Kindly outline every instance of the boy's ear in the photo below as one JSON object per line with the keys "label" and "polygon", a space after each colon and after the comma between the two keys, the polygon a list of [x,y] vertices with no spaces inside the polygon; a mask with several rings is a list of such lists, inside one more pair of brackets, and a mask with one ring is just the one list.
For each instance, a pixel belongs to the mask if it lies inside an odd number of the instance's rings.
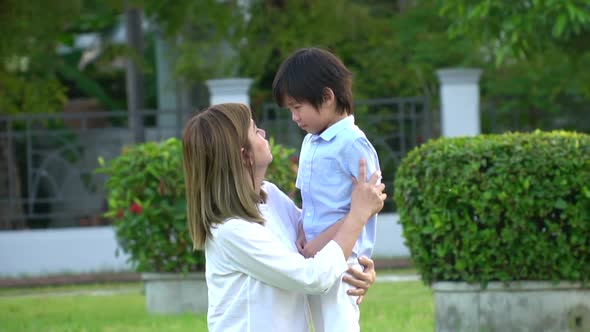
{"label": "boy's ear", "polygon": [[334,103],[335,101],[335,95],[332,89],[328,87],[325,87],[323,91],[323,103]]}

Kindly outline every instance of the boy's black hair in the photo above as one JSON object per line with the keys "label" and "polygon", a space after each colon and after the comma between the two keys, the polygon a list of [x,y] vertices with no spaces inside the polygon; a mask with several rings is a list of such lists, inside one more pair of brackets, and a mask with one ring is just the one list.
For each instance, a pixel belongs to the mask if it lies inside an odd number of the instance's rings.
{"label": "boy's black hair", "polygon": [[284,107],[286,97],[289,96],[299,102],[308,102],[318,110],[323,103],[325,89],[329,88],[333,91],[336,101],[336,111],[341,114],[345,112],[349,114],[353,114],[352,81],[352,74],[336,56],[328,51],[317,48],[304,48],[296,51],[287,58],[280,66],[273,82],[273,96],[277,104]]}

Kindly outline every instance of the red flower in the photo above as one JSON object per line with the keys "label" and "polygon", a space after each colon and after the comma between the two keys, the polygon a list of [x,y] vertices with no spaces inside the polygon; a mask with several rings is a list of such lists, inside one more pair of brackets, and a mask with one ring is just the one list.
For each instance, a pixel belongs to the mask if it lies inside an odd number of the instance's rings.
{"label": "red flower", "polygon": [[140,214],[141,213],[143,209],[142,206],[134,202],[135,203],[132,203],[129,209],[132,213],[136,214]]}
{"label": "red flower", "polygon": [[124,214],[124,211],[122,210],[118,210],[117,213],[117,218],[123,218]]}
{"label": "red flower", "polygon": [[299,160],[299,157],[296,155],[294,155],[289,158],[292,163],[298,164]]}

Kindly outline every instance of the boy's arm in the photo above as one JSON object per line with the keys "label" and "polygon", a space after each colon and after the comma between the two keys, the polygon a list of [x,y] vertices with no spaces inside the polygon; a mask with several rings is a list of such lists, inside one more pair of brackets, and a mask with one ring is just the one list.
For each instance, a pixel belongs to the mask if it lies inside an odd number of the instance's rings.
{"label": "boy's arm", "polygon": [[328,242],[332,240],[334,236],[337,232],[342,224],[345,218],[342,218],[337,222],[332,225],[326,229],[313,239],[305,244],[302,250],[299,250],[302,255],[307,258],[312,257],[325,246]]}

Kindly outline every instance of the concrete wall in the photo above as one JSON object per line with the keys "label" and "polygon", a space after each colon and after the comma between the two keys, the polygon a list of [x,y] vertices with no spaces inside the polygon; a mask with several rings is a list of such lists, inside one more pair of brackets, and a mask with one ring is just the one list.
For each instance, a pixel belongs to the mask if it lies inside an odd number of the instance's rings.
{"label": "concrete wall", "polygon": [[127,256],[122,254],[116,257],[115,252],[118,247],[112,227],[93,227],[91,228],[78,228],[20,231],[8,231],[0,232],[0,277],[33,276],[72,273],[86,273],[104,271],[115,271],[130,270],[126,260]]}
{"label": "concrete wall", "polygon": [[555,284],[548,282],[523,281],[510,283],[492,282],[488,284],[487,289],[483,290],[478,286],[461,282],[437,282],[433,284],[436,319],[435,332],[461,332],[482,331],[499,332],[510,331],[535,332],[539,331],[546,332],[581,332],[590,331],[590,289],[579,284],[567,282],[562,282]]}
{"label": "concrete wall", "polygon": [[395,213],[383,213],[378,216],[377,225],[377,234],[376,243],[373,254],[373,258],[379,258],[383,259],[405,257],[409,257],[410,255],[409,249],[405,246],[405,241],[402,236],[402,226],[398,223],[399,215]]}
{"label": "concrete wall", "polygon": [[[77,228],[17,231],[8,231],[0,232],[0,277],[8,277],[50,275],[69,273],[82,273],[123,271],[130,270],[130,266],[126,262],[127,256],[121,253],[118,257],[114,254],[118,248],[113,227]],[[377,242],[374,252],[374,258],[384,258],[405,257],[409,256],[409,252],[403,243],[401,235],[401,226],[397,224],[398,216],[394,214],[381,214],[378,219],[378,226]]]}

